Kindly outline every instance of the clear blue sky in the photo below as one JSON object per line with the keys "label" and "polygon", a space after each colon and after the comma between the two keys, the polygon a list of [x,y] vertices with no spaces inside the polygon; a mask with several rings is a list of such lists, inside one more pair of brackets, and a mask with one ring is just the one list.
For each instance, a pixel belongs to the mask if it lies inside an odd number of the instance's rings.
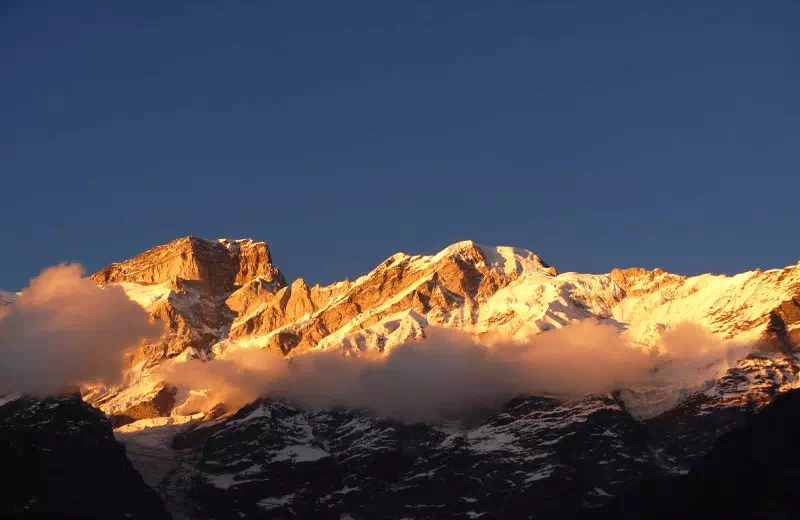
{"label": "clear blue sky", "polygon": [[192,2],[141,0],[133,2],[0,1],[0,288],[19,289],[44,266],[76,260],[93,270],[179,236],[252,237],[270,242],[277,263],[290,278],[302,276],[312,283],[358,276],[395,251],[432,252],[461,239],[529,248],[560,269],[599,272],[618,266],[662,267],[679,273],[726,272],[788,265],[800,259],[800,1],[784,1],[464,2]]}

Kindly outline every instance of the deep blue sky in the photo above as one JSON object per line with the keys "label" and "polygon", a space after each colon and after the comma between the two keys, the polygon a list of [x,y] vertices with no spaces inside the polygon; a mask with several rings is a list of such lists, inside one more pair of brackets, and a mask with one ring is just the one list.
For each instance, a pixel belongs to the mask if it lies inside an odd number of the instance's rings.
{"label": "deep blue sky", "polygon": [[800,1],[463,2],[190,2],[141,0],[133,2],[0,1],[0,288],[19,289],[45,265],[76,260],[93,270],[179,236],[252,237],[270,242],[277,263],[290,278],[302,276],[312,283],[358,276],[395,251],[432,252],[461,239],[530,248],[560,269],[599,272],[615,266],[660,266],[679,273],[728,272],[788,265],[800,259]]}

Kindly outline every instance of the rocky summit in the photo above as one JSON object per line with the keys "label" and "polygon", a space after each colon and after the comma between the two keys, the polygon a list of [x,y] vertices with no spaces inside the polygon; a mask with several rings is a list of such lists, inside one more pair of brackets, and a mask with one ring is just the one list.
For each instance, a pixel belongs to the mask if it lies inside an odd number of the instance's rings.
{"label": "rocky summit", "polygon": [[[746,424],[779,395],[798,386],[800,330],[800,265],[728,276],[709,274],[691,277],[640,268],[615,269],[605,274],[561,273],[531,250],[458,242],[433,255],[393,254],[364,276],[323,286],[285,279],[264,241],[185,237],[93,273],[97,285],[116,285],[166,327],[161,339],[145,342],[130,359],[123,383],[114,386],[88,385],[82,389],[83,400],[105,413],[146,482],[157,489],[175,518],[568,518],[618,504],[645,483],[687,475],[714,447],[718,439]],[[468,419],[410,422],[357,409],[308,407],[278,395],[264,395],[239,409],[222,399],[202,409],[193,404],[198,396],[207,396],[205,385],[172,384],[157,375],[161,366],[195,362],[211,368],[224,365],[232,351],[265,350],[292,360],[306,353],[329,352],[355,358],[381,358],[404,346],[430,337],[432,329],[457,331],[478,341],[523,341],[586,320],[612,325],[630,347],[660,359],[664,334],[688,323],[699,325],[718,341],[747,348],[718,374],[659,385],[624,386],[611,393],[518,395],[497,409],[483,410]],[[667,362],[653,370],[669,372]]]}

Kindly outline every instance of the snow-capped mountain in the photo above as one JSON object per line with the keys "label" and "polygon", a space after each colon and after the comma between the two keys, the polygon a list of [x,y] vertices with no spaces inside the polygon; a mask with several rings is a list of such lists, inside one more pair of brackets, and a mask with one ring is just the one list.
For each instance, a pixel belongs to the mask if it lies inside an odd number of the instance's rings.
{"label": "snow-capped mountain", "polygon": [[[172,512],[191,510],[193,517],[433,518],[558,517],[573,511],[555,506],[569,502],[577,508],[599,507],[645,478],[684,473],[709,450],[720,435],[740,425],[780,393],[797,386],[800,365],[793,351],[800,341],[800,265],[736,275],[679,276],[662,270],[616,269],[606,274],[560,273],[530,250],[458,242],[433,255],[395,254],[358,279],[309,287],[301,278],[289,284],[274,262],[267,244],[248,239],[211,241],[187,236],[106,268],[91,276],[99,285],[116,284],[167,328],[162,339],[145,344],[131,360],[123,385],[85,387],[84,398],[108,414],[146,480],[163,491]],[[305,352],[328,351],[348,356],[386,356],[400,345],[425,338],[432,327],[456,330],[477,338],[527,339],[587,319],[613,325],[633,348],[660,355],[662,334],[686,323],[699,324],[718,339],[748,345],[753,352],[736,360],[714,378],[668,389],[650,386],[621,388],[616,393],[565,399],[554,396],[519,396],[504,407],[461,424],[406,423],[356,410],[308,409],[267,395],[236,412],[221,405],[204,414],[191,404],[206,389],[173,386],[152,375],[161,365],[199,359],[212,366],[236,349],[267,349],[289,358]],[[153,471],[151,454],[174,462]]]}
{"label": "snow-capped mountain", "polygon": [[721,339],[752,343],[777,351],[789,352],[800,338],[800,267],[747,272],[735,276],[711,275],[684,277],[659,270],[617,269],[607,274],[559,273],[534,253],[520,248],[482,246],[469,241],[456,243],[431,256],[396,253],[357,280],[310,287],[300,278],[289,285],[274,262],[267,244],[248,239],[208,241],[189,236],[158,247],[122,263],[113,264],[92,276],[99,284],[119,284],[133,300],[167,325],[168,331],[160,341],[146,345],[134,360],[126,384],[118,388],[93,388],[86,397],[111,415],[127,416],[127,420],[168,413],[190,394],[169,389],[149,377],[149,371],[165,359],[222,358],[231,346],[270,349],[290,355],[309,350],[338,350],[355,356],[368,352],[389,352],[394,346],[424,337],[426,328],[432,325],[464,331],[475,336],[525,337],[592,317],[614,325],[634,344],[645,349],[657,349],[660,334],[679,324],[698,323]]}

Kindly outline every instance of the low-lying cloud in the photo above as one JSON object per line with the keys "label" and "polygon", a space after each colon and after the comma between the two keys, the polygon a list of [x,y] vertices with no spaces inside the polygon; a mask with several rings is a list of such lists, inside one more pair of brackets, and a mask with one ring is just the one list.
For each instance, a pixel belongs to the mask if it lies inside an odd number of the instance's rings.
{"label": "low-lying cloud", "polygon": [[209,394],[192,404],[203,411],[221,401],[235,408],[262,395],[281,396],[314,408],[341,407],[367,409],[379,414],[410,420],[425,420],[462,417],[471,411],[496,409],[513,396],[523,394],[550,394],[568,398],[655,383],[676,382],[696,384],[734,362],[730,347],[696,325],[679,326],[662,338],[659,356],[631,346],[614,326],[590,319],[569,326],[517,341],[497,340],[482,343],[467,333],[433,327],[426,328],[426,339],[398,346],[386,354],[368,353],[360,357],[345,356],[336,351],[310,351],[286,358],[271,350],[232,348],[213,361],[168,362],[157,370],[156,376],[178,386],[210,388]]}
{"label": "low-lying cloud", "polygon": [[127,297],[121,288],[112,286],[100,288],[90,279],[83,276],[85,270],[78,264],[56,266],[46,269],[32,281],[15,299],[13,303],[0,309],[0,391],[40,394],[53,394],[91,382],[115,383],[120,379],[124,365],[124,355],[142,340],[160,336],[163,328],[151,322],[148,313]]}
{"label": "low-lying cloud", "polygon": [[691,323],[685,323],[667,331],[659,338],[658,348],[664,353],[654,371],[654,379],[690,387],[701,385],[705,380],[722,375],[727,369],[735,366],[736,362],[754,349],[751,345],[721,340],[699,325]]}

